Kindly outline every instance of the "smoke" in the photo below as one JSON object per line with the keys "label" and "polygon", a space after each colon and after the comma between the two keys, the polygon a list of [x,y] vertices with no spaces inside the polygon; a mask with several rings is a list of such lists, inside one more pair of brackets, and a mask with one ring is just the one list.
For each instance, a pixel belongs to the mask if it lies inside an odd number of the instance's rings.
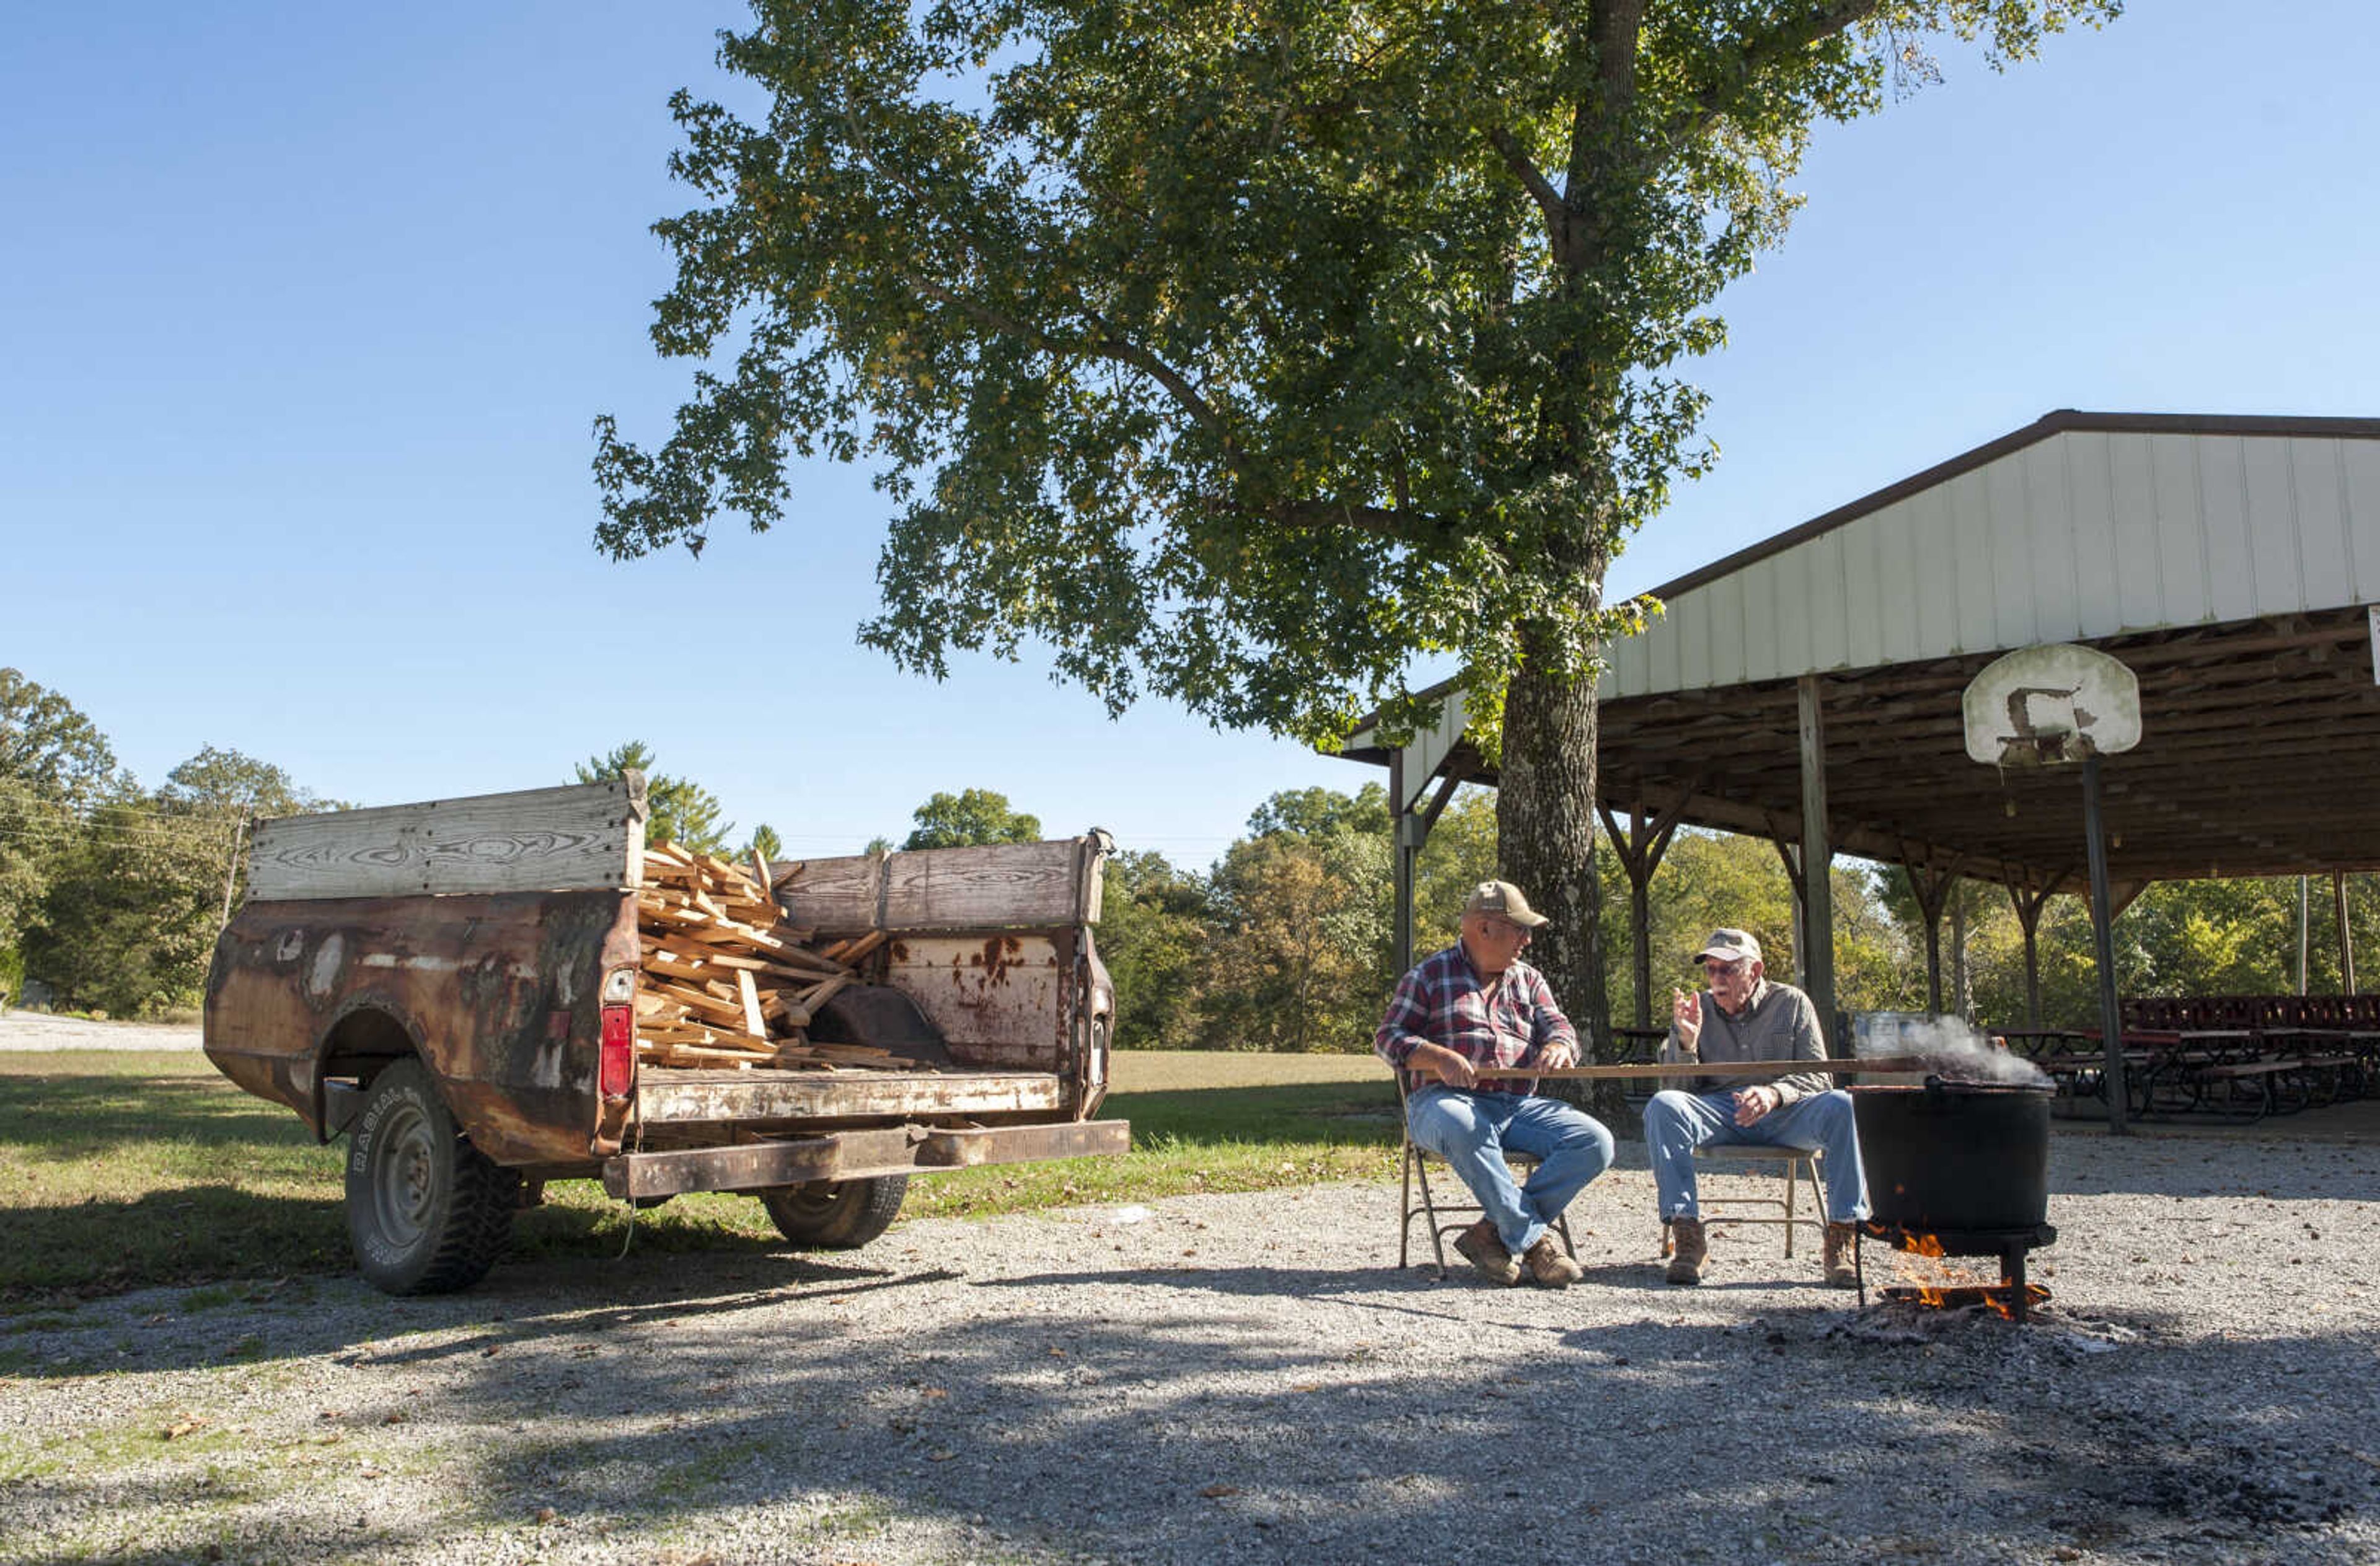
{"label": "smoke", "polygon": [[2051,1086],[2050,1079],[2028,1060],[1994,1044],[1988,1036],[1961,1017],[1930,1014],[1877,1012],[1859,1014],[1853,1018],[1854,1054],[1864,1058],[1923,1057],[1932,1074],[1955,1081],[2040,1087]]}

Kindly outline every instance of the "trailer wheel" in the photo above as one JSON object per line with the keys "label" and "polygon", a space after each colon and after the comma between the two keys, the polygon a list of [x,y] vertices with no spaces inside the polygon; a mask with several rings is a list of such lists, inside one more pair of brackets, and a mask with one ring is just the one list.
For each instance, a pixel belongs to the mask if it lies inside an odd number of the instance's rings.
{"label": "trailer wheel", "polygon": [[484,1276],[507,1244],[519,1186],[517,1171],[496,1166],[468,1142],[419,1062],[407,1060],[386,1068],[373,1080],[362,1109],[352,1124],[346,1178],[346,1205],[351,1239],[361,1273],[382,1292],[401,1295],[452,1292],[468,1287]]}
{"label": "trailer wheel", "polygon": [[905,1198],[908,1177],[905,1174],[840,1182],[817,1181],[799,1185],[764,1189],[758,1194],[770,1217],[787,1240],[805,1248],[850,1249],[860,1247],[882,1234],[897,1215]]}

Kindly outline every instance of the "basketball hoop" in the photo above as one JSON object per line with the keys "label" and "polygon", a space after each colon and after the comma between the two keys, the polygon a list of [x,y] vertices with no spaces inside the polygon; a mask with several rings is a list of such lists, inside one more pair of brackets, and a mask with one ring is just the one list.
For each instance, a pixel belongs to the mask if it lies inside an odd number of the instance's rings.
{"label": "basketball hoop", "polygon": [[2049,643],[2010,652],[1981,670],[1965,689],[1962,700],[1966,750],[1973,760],[2001,767],[2035,767],[2082,761],[2092,756],[2114,754],[2134,747],[2141,736],[2138,683],[2132,672],[2117,659],[2088,647]]}

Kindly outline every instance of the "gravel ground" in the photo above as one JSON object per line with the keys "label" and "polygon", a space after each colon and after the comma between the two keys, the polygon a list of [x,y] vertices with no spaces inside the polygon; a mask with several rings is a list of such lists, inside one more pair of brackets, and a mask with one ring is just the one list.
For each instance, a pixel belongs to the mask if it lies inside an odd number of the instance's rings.
{"label": "gravel ground", "polygon": [[1785,1263],[1775,1230],[1721,1231],[1709,1284],[1676,1291],[1658,1282],[1641,1144],[1572,1209],[1588,1281],[1564,1293],[1502,1291],[1393,1267],[1394,1187],[1330,1186],[977,1221],[917,1222],[847,1257],[648,1258],[504,1266],[467,1296],[396,1303],[346,1278],[137,1294],[0,1320],[0,1560],[228,1560],[747,1562],[1534,1560],[2344,1561],[2380,1559],[2380,1430],[2374,1426],[2380,1150],[2367,1143],[2105,1135],[2061,1127],[2054,1149],[2058,1243],[2034,1267],[2058,1298],[2024,1329],[1973,1310],[1927,1315],[1819,1288],[1808,1251]]}

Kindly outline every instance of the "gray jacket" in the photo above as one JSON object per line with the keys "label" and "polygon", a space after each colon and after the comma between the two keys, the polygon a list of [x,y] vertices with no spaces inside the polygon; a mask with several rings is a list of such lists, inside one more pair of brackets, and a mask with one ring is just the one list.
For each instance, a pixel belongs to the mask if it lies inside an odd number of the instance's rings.
{"label": "gray jacket", "polygon": [[[1727,1062],[1826,1059],[1826,1048],[1815,1006],[1803,991],[1762,978],[1755,986],[1743,1013],[1731,1017],[1723,1012],[1706,990],[1703,996],[1703,1020],[1694,1054],[1684,1051],[1673,1021],[1659,1057],[1664,1063],[1703,1062],[1717,1067]],[[1787,1105],[1833,1086],[1828,1074],[1813,1072],[1769,1079]],[[1662,1085],[1700,1094],[1751,1085],[1741,1079],[1712,1075]]]}

